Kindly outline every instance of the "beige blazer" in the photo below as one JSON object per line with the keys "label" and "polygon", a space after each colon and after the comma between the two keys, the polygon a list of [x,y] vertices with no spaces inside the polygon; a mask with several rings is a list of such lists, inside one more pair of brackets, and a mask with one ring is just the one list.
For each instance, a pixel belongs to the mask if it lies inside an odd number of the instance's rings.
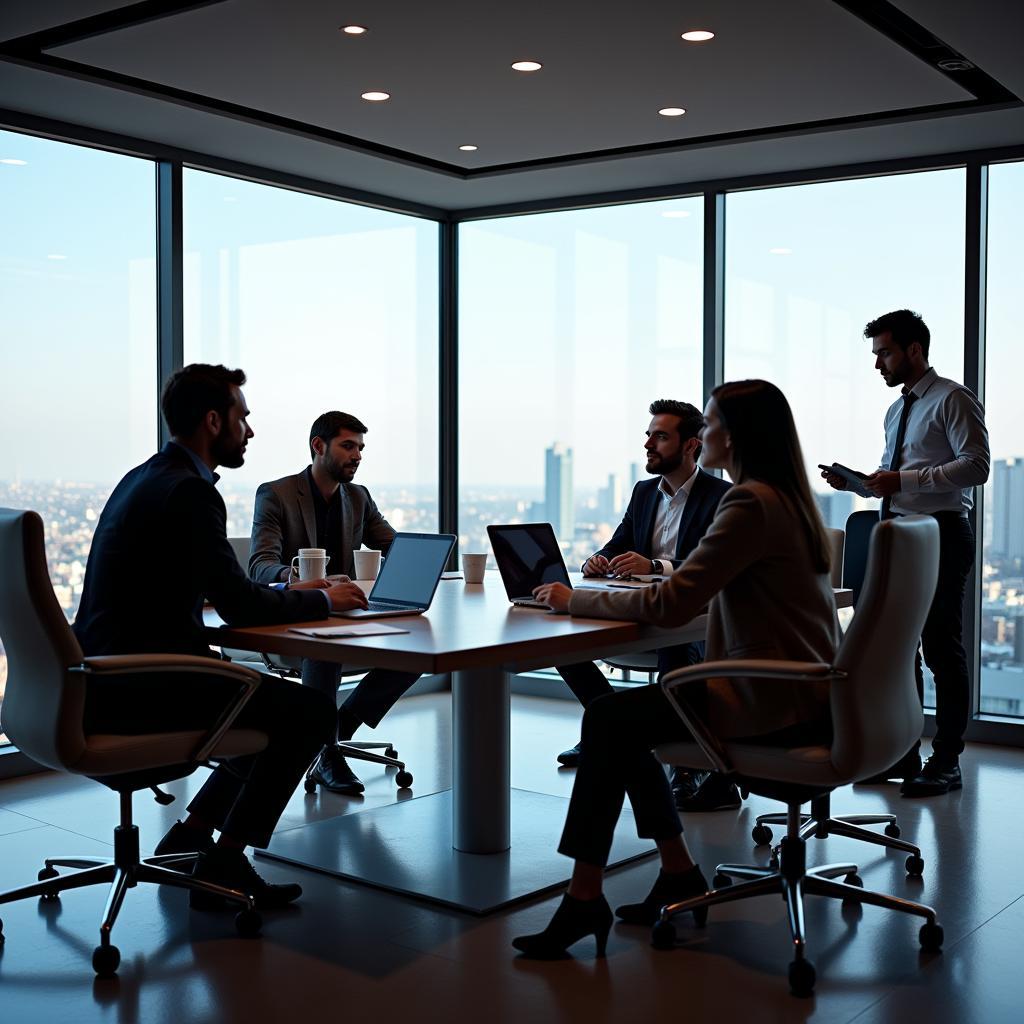
{"label": "beige blazer", "polygon": [[[715,518],[696,549],[663,584],[642,590],[618,591],[575,589],[568,608],[573,616],[640,620],[667,627],[683,624],[708,607],[706,660],[754,659],[832,661],[840,639],[834,596],[828,573],[817,573],[811,559],[808,541],[793,509],[772,486],[755,481],[734,485],[722,498]],[[717,680],[708,682],[709,724],[722,736],[758,735],[818,718],[828,707],[826,684],[801,684],[764,680]]]}

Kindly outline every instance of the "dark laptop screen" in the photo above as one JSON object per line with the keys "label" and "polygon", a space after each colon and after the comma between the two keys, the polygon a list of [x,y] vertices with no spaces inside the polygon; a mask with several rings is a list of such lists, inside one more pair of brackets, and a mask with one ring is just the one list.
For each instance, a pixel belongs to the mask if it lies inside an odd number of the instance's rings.
{"label": "dark laptop screen", "polygon": [[558,582],[571,585],[559,547],[550,523],[541,524],[493,525],[487,527],[491,544],[509,599],[517,599],[530,596],[534,588],[544,583]]}
{"label": "dark laptop screen", "polygon": [[408,534],[398,533],[395,537],[382,564],[379,575],[370,595],[372,599],[396,601],[428,607],[431,601],[455,538],[449,535]]}

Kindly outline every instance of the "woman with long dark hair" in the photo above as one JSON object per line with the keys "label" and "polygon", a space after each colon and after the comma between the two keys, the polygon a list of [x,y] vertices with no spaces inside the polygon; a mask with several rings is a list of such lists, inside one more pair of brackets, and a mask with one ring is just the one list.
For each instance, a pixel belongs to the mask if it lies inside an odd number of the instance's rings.
{"label": "woman with long dark hair", "polygon": [[[708,607],[706,659],[746,658],[831,662],[840,638],[830,578],[830,545],[809,486],[790,406],[779,388],[762,380],[748,380],[720,385],[706,404],[702,436],[704,467],[724,469],[734,482],[700,544],[667,582],[643,590],[609,591],[551,584],[538,588],[535,595],[554,609],[577,616],[640,620],[663,626],[680,626]],[[686,845],[665,773],[650,751],[657,745],[688,737],[687,730],[658,687],[643,687],[599,698],[585,710],[580,763],[559,850],[576,861],[567,893],[544,932],[514,939],[513,945],[530,957],[562,957],[569,946],[592,933],[601,956],[614,915],[602,895],[603,873],[625,794],[629,794],[639,836],[656,841],[662,868],[650,894],[641,902],[617,908],[616,915],[627,923],[653,924],[661,907],[705,892],[708,884]],[[722,680],[709,680],[700,709],[716,735],[790,745],[811,738],[819,743],[830,728],[826,684]]]}

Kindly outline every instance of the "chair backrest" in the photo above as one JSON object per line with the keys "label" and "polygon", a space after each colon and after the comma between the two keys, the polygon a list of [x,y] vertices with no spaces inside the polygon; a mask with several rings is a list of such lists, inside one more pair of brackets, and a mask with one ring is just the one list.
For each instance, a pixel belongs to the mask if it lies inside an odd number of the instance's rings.
{"label": "chair backrest", "polygon": [[838,588],[842,586],[845,539],[845,531],[834,528],[826,528],[830,546],[831,558],[831,566],[830,575],[833,588]]}
{"label": "chair backrest", "polygon": [[234,553],[237,560],[245,573],[248,575],[248,566],[251,541],[250,537],[229,537],[228,541]]}
{"label": "chair backrest", "polygon": [[831,759],[837,771],[850,779],[864,778],[889,766],[905,754],[921,734],[923,718],[915,681],[914,660],[921,634],[934,594],[938,571],[939,535],[937,522],[930,516],[911,516],[877,523],[871,535],[863,586],[856,612],[841,644],[834,665],[848,676],[833,684],[830,697],[834,733]]}
{"label": "chair backrest", "polygon": [[42,519],[35,512],[0,508],[0,563],[5,577],[0,585],[0,634],[8,661],[8,678],[1,713],[4,730],[14,744],[34,760],[57,770],[76,763],[86,748],[83,727],[85,677],[67,670],[83,661],[83,653],[57,601],[47,570]]}
{"label": "chair backrest", "polygon": [[872,532],[879,521],[878,512],[874,510],[863,510],[852,513],[847,519],[843,560],[842,586],[852,591],[853,604],[855,608],[863,585],[867,563],[869,544]]}

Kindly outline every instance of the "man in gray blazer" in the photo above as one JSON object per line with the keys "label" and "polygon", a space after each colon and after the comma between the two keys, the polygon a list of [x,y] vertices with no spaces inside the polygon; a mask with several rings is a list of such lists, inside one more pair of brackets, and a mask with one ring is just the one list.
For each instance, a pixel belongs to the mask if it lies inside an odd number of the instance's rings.
{"label": "man in gray blazer", "polygon": [[[260,485],[256,493],[248,573],[254,581],[267,584],[290,580],[292,558],[304,547],[326,548],[329,558],[327,574],[354,577],[354,552],[363,545],[386,553],[395,534],[365,487],[352,483],[362,458],[367,427],[357,418],[342,412],[332,411],[319,416],[312,426],[309,438],[311,464],[302,472]],[[386,670],[370,670],[338,710],[337,740],[347,741],[362,723],[375,727],[390,708],[413,684],[419,675]],[[333,792],[352,795],[365,789],[334,744],[324,747],[310,778]],[[324,692],[334,701],[343,668],[338,664],[302,659],[302,682]]]}

